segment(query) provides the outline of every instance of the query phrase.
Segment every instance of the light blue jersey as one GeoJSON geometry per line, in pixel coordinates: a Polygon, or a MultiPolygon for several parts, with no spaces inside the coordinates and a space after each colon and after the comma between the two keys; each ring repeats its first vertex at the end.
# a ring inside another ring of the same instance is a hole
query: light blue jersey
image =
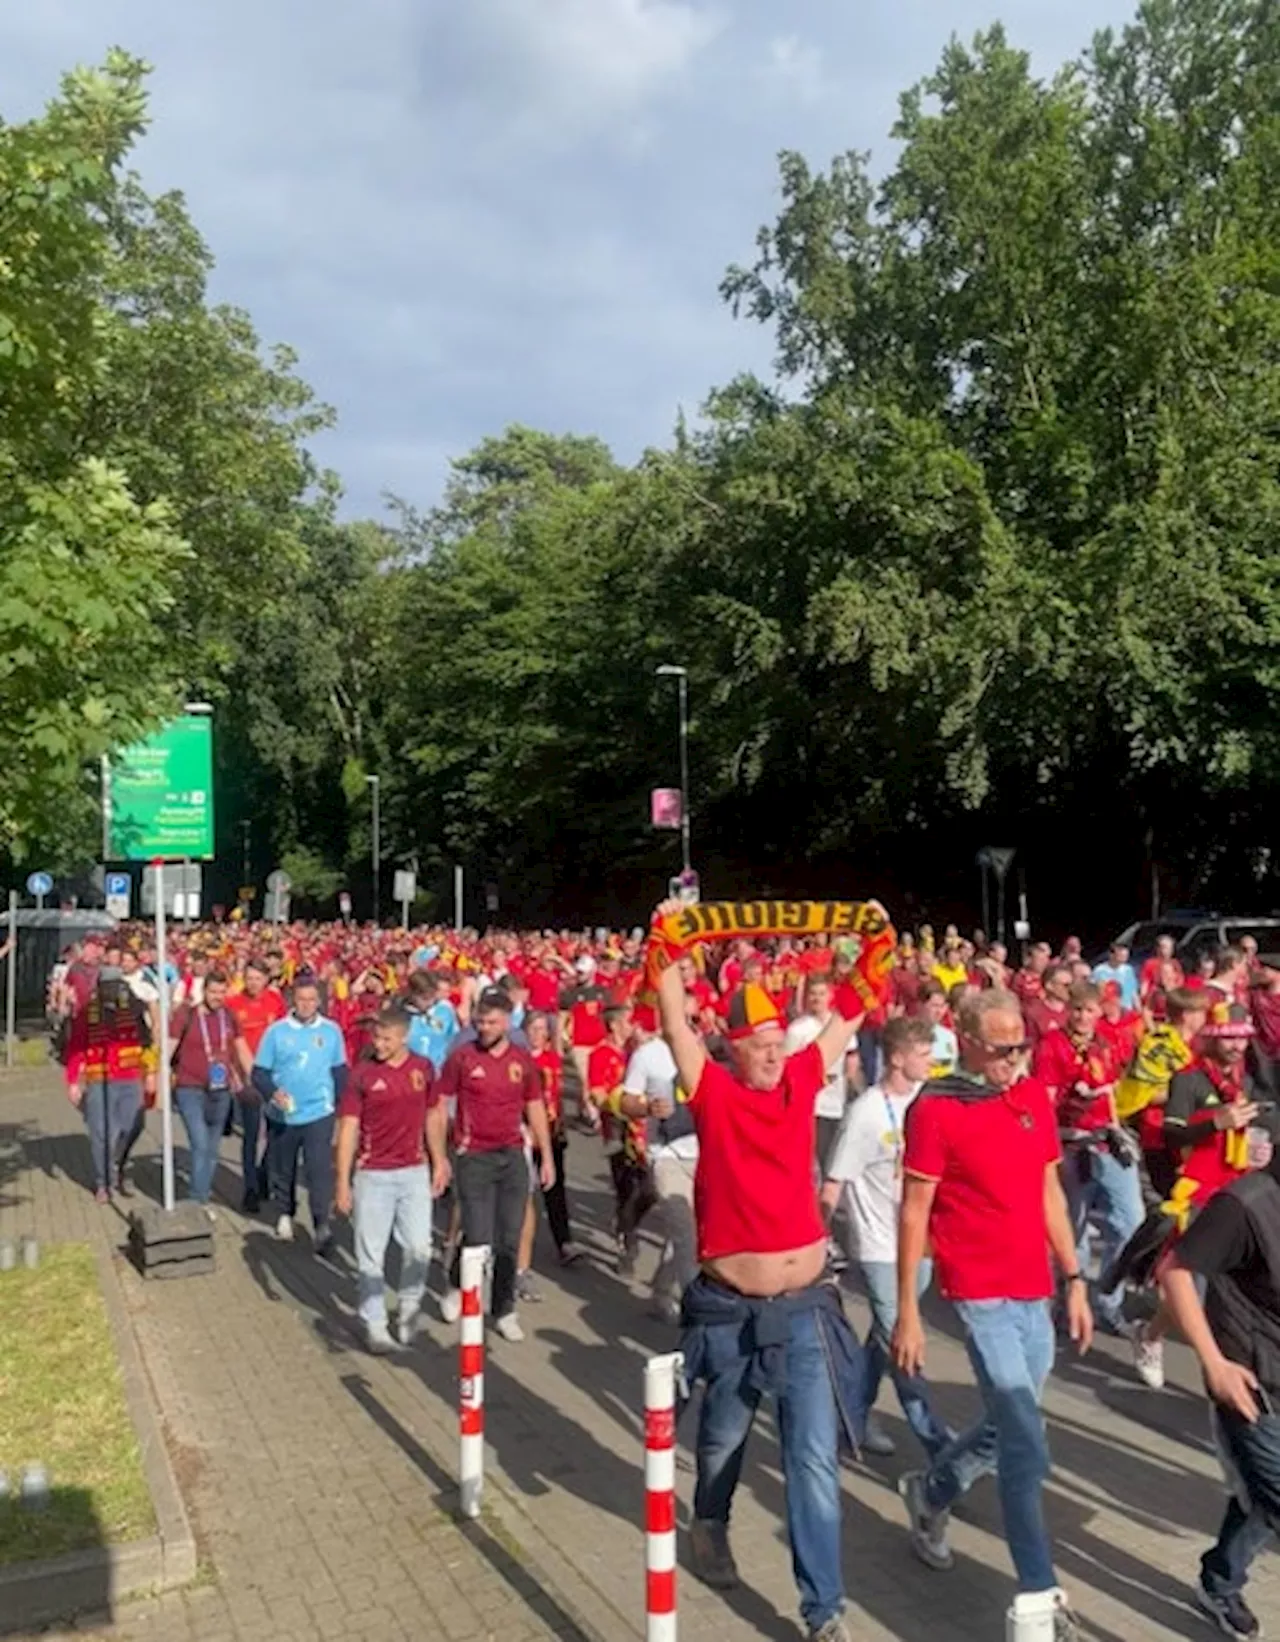
{"type": "Polygon", "coordinates": [[[407,1043],[409,1052],[429,1059],[438,1074],[458,1037],[460,1026],[455,1009],[447,999],[440,998],[425,1012],[410,1010],[410,1028],[407,1043]]]}
{"type": "Polygon", "coordinates": [[[291,1098],[291,1108],[283,1113],[276,1107],[271,1116],[289,1126],[310,1123],[334,1113],[336,1101],[335,1070],[347,1064],[342,1033],[335,1023],[320,1015],[305,1024],[292,1014],[268,1027],[259,1047],[254,1066],[271,1073],[275,1086],[291,1098]]]}
{"type": "Polygon", "coordinates": [[[1139,1004],[1140,992],[1138,978],[1131,964],[1114,965],[1109,962],[1103,962],[1096,965],[1092,972],[1092,980],[1100,986],[1113,982],[1119,986],[1122,1006],[1127,1010],[1135,1009],[1139,1004]]]}

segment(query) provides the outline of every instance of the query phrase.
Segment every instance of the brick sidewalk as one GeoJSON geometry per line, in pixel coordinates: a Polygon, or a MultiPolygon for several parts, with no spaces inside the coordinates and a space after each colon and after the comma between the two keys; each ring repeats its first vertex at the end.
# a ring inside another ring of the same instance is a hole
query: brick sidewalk
{"type": "MultiPolygon", "coordinates": [[[[546,1300],[521,1312],[531,1337],[517,1347],[490,1338],[487,1384],[491,1519],[471,1530],[452,1523],[456,1430],[453,1332],[434,1320],[415,1351],[384,1362],[366,1358],[354,1340],[354,1284],[346,1255],[335,1270],[312,1260],[305,1243],[278,1245],[264,1224],[226,1212],[218,1225],[219,1269],[213,1277],[148,1287],[128,1273],[125,1287],[211,1573],[204,1589],[123,1612],[102,1636],[140,1642],[212,1642],[311,1635],[393,1639],[421,1635],[425,1619],[446,1639],[575,1637],[610,1642],[643,1635],[640,1373],[649,1353],[673,1348],[674,1332],[646,1317],[641,1287],[627,1289],[607,1267],[609,1200],[597,1142],[575,1138],[570,1154],[573,1201],[590,1260],[541,1280],[546,1300]]],[[[1097,1642],[1167,1641],[1210,1634],[1190,1602],[1190,1582],[1222,1508],[1222,1485],[1186,1352],[1171,1351],[1177,1384],[1159,1395],[1138,1386],[1122,1357],[1106,1344],[1083,1363],[1062,1364],[1046,1402],[1055,1467],[1048,1507],[1063,1579],[1097,1642]]],[[[979,1484],[954,1525],[955,1571],[932,1575],[911,1557],[893,1482],[912,1460],[912,1440],[888,1392],[880,1404],[900,1457],[845,1471],[845,1546],[853,1635],[868,1642],[1000,1639],[1012,1582],[992,1484],[979,1484]]],[[[681,1642],[733,1642],[800,1635],[781,1519],[781,1483],[773,1434],[763,1418],[739,1490],[732,1538],[746,1584],[727,1601],[681,1578],[681,1642]]],[[[88,1161],[75,1117],[43,1079],[44,1095],[0,1093],[0,1233],[34,1228],[41,1236],[121,1236],[114,1210],[99,1210],[76,1181],[88,1161]]],[[[958,1423],[977,1406],[966,1358],[954,1339],[935,1329],[928,1363],[943,1412],[958,1423]]],[[[1270,1555],[1259,1562],[1249,1594],[1265,1625],[1280,1629],[1280,1587],[1270,1555]]],[[[232,1201],[239,1197],[234,1168],[224,1167],[218,1182],[232,1201]]],[[[687,1462],[678,1481],[685,1516],[693,1479],[687,1462]]],[[[159,1179],[154,1160],[144,1165],[144,1187],[159,1179]]]]}

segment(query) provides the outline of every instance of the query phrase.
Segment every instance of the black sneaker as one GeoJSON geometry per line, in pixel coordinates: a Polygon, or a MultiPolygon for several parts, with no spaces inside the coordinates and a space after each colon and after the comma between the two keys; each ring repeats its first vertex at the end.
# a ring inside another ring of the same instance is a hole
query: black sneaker
{"type": "Polygon", "coordinates": [[[261,1200],[257,1192],[253,1190],[249,1190],[244,1193],[241,1206],[242,1212],[247,1215],[255,1216],[260,1212],[261,1200]]]}
{"type": "Polygon", "coordinates": [[[1204,1614],[1217,1625],[1221,1632],[1230,1637],[1253,1639],[1261,1637],[1261,1624],[1238,1592],[1224,1595],[1213,1595],[1201,1583],[1196,1590],[1196,1602],[1204,1614]]]}

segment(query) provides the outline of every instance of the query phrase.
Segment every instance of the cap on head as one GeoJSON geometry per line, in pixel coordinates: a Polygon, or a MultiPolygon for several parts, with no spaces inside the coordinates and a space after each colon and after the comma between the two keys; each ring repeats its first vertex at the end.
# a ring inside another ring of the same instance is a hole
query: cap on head
{"type": "Polygon", "coordinates": [[[740,1041],[770,1028],[783,1028],[784,1022],[776,1004],[763,987],[749,983],[735,991],[729,1002],[727,1012],[727,1035],[731,1041],[740,1041]]]}
{"type": "Polygon", "coordinates": [[[1249,1011],[1242,1005],[1234,1003],[1220,1003],[1213,1006],[1201,1035],[1205,1037],[1220,1040],[1249,1040],[1255,1035],[1255,1028],[1249,1011]]]}

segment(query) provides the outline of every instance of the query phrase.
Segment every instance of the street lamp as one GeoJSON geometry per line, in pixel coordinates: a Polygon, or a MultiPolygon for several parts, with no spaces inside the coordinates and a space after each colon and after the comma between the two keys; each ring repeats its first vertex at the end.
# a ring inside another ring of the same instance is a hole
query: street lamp
{"type": "Polygon", "coordinates": [[[687,874],[691,868],[691,858],[689,798],[687,669],[682,666],[664,664],[655,668],[656,676],[662,678],[676,678],[678,690],[679,729],[679,748],[681,779],[681,832],[683,868],[687,874]]]}
{"type": "Polygon", "coordinates": [[[380,777],[376,775],[368,775],[365,780],[371,791],[372,813],[372,842],[371,846],[373,891],[373,920],[376,927],[380,924],[380,777]]]}

